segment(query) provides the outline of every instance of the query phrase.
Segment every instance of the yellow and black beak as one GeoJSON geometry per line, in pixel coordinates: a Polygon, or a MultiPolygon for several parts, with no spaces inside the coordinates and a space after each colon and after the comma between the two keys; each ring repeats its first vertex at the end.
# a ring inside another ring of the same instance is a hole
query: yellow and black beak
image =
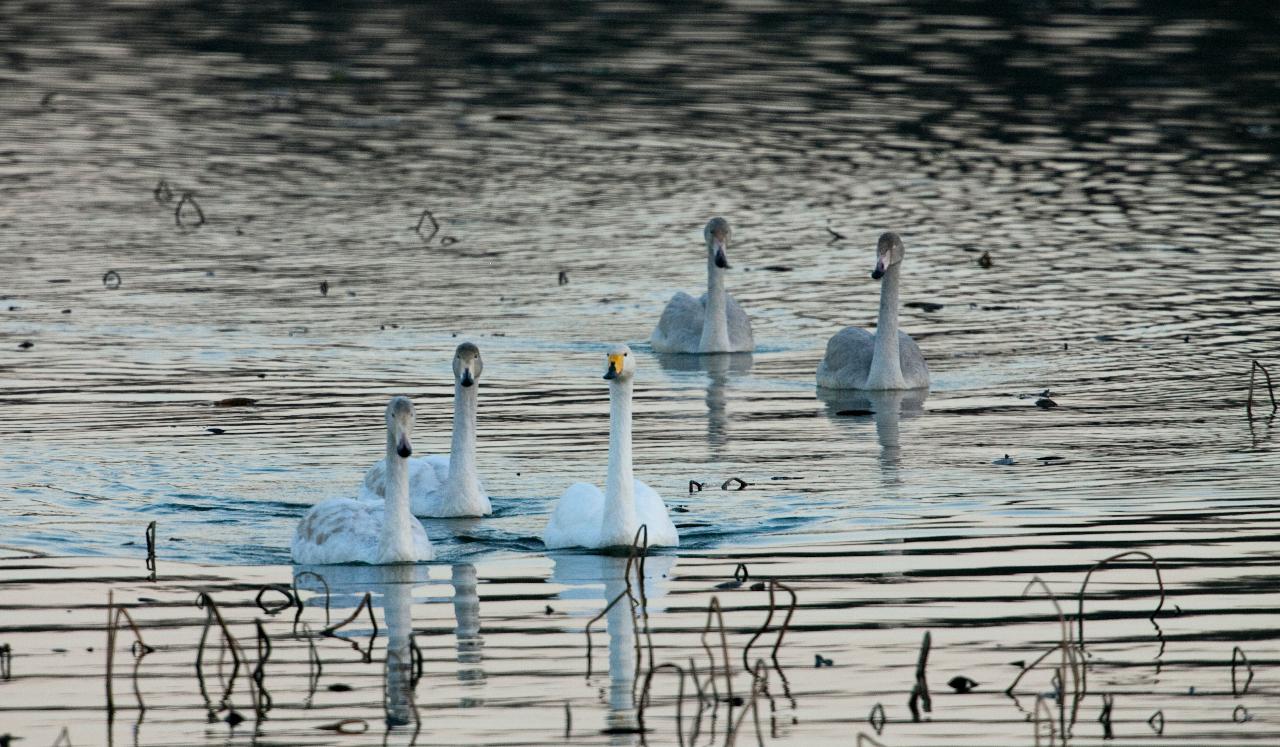
{"type": "Polygon", "coordinates": [[[608,360],[608,369],[603,378],[607,380],[616,379],[621,372],[623,367],[623,354],[612,354],[607,356],[608,360]]]}

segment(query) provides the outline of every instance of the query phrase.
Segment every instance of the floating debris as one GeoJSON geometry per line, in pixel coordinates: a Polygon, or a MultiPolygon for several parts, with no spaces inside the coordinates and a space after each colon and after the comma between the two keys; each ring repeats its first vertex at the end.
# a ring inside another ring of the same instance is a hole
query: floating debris
{"type": "Polygon", "coordinates": [[[1114,703],[1114,696],[1108,692],[1101,695],[1103,701],[1103,705],[1098,721],[1103,727],[1103,740],[1110,740],[1114,738],[1111,718],[1112,710],[1114,703]]]}
{"type": "Polygon", "coordinates": [[[845,238],[845,236],[839,233],[827,226],[825,230],[829,233],[832,237],[828,243],[834,243],[845,238]]]}
{"type": "Polygon", "coordinates": [[[815,668],[830,667],[834,664],[833,660],[825,657],[820,654],[815,654],[815,668]]]}
{"type": "Polygon", "coordinates": [[[24,350],[30,349],[30,348],[34,347],[34,343],[28,340],[29,341],[24,341],[18,344],[18,348],[24,350]]]}
{"type": "Polygon", "coordinates": [[[206,429],[207,433],[214,435],[219,435],[225,433],[225,429],[216,427],[210,427],[206,429]]]}
{"type": "Polygon", "coordinates": [[[545,605],[544,613],[547,615],[551,615],[555,613],[554,608],[549,605],[545,605]]]}
{"type": "Polygon", "coordinates": [[[1272,407],[1271,413],[1274,415],[1277,411],[1277,402],[1275,396],[1271,378],[1267,369],[1255,359],[1251,364],[1249,384],[1249,392],[1246,406],[1248,419],[1251,421],[1254,419],[1252,411],[1253,403],[1253,396],[1255,380],[1255,375],[1258,370],[1262,371],[1265,378],[1272,407]]]}
{"type": "Polygon", "coordinates": [[[351,735],[355,735],[362,734],[368,731],[369,727],[367,721],[357,718],[349,718],[334,722],[320,725],[316,727],[322,730],[333,731],[340,734],[351,735]]]}
{"type": "Polygon", "coordinates": [[[689,494],[702,491],[705,486],[704,483],[698,482],[693,480],[689,480],[688,489],[689,494]]]}
{"type": "Polygon", "coordinates": [[[938,311],[944,308],[943,304],[932,302],[907,302],[902,305],[908,308],[918,308],[926,312],[933,312],[938,311]]]}
{"type": "Polygon", "coordinates": [[[984,251],[977,261],[977,264],[984,269],[988,269],[993,266],[993,262],[988,251],[984,251]]]}
{"type": "Polygon", "coordinates": [[[1147,721],[1148,724],[1157,735],[1162,735],[1164,730],[1165,722],[1164,715],[1162,710],[1157,710],[1147,721]]]}
{"type": "Polygon", "coordinates": [[[557,282],[559,286],[561,286],[569,284],[569,278],[566,270],[559,271],[557,282]]]}
{"type": "Polygon", "coordinates": [[[737,487],[732,489],[736,491],[741,491],[746,489],[750,484],[738,477],[731,477],[721,485],[721,490],[729,490],[732,484],[737,483],[737,487]]]}
{"type": "Polygon", "coordinates": [[[879,736],[881,734],[886,722],[886,715],[882,703],[876,703],[871,710],[868,719],[869,723],[879,736]]]}
{"type": "Polygon", "coordinates": [[[175,221],[176,225],[185,229],[187,225],[183,218],[184,206],[189,205],[195,210],[197,221],[192,227],[198,227],[204,225],[206,221],[204,214],[198,203],[196,201],[193,194],[189,192],[184,192],[176,205],[174,213],[175,221]]]}
{"type": "Polygon", "coordinates": [[[957,693],[964,694],[971,692],[979,683],[966,676],[961,675],[954,677],[946,683],[957,693]]]}
{"type": "Polygon", "coordinates": [[[327,689],[332,692],[349,692],[353,690],[352,686],[342,683],[333,683],[328,685],[327,689]]]}
{"type": "Polygon", "coordinates": [[[777,272],[791,272],[794,268],[790,266],[782,265],[768,265],[761,268],[766,271],[777,272]]]}
{"type": "Polygon", "coordinates": [[[329,284],[327,280],[322,280],[319,286],[319,289],[322,295],[323,296],[327,296],[329,289],[329,284]]]}
{"type": "Polygon", "coordinates": [[[1059,406],[1054,400],[1047,397],[1040,397],[1033,403],[1038,407],[1042,409],[1051,409],[1059,406]]]}
{"type": "Polygon", "coordinates": [[[749,579],[749,573],[747,567],[744,563],[738,563],[733,574],[733,580],[724,582],[718,584],[713,588],[722,589],[733,589],[740,588],[745,581],[749,579]]]}
{"type": "Polygon", "coordinates": [[[172,201],[173,197],[173,192],[169,185],[165,179],[160,179],[153,191],[153,197],[159,203],[163,204],[172,201]]]}
{"type": "Polygon", "coordinates": [[[992,461],[993,465],[1010,466],[1015,465],[1017,462],[1006,453],[1002,458],[999,458],[992,461]]]}
{"type": "Polygon", "coordinates": [[[257,403],[257,399],[245,397],[229,397],[215,402],[213,406],[220,407],[244,407],[251,406],[257,403]]]}
{"type": "Polygon", "coordinates": [[[432,238],[439,232],[439,225],[430,210],[423,210],[417,223],[412,230],[422,236],[422,227],[425,221],[429,220],[431,224],[431,232],[423,237],[424,242],[429,243],[432,238]]]}
{"type": "Polygon", "coordinates": [[[121,276],[116,270],[109,270],[102,276],[102,282],[106,288],[112,290],[117,289],[121,286],[122,280],[121,276]]]}

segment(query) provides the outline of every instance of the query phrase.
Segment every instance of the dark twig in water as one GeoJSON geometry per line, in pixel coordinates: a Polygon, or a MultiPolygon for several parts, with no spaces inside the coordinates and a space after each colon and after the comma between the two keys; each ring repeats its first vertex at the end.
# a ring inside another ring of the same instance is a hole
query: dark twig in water
{"type": "Polygon", "coordinates": [[[172,201],[173,197],[173,192],[166,180],[160,179],[153,191],[153,197],[157,202],[162,204],[172,201]]]}
{"type": "Polygon", "coordinates": [[[565,719],[565,730],[564,735],[566,739],[570,739],[572,728],[572,715],[570,701],[565,701],[564,705],[565,719]]]}
{"type": "Polygon", "coordinates": [[[1158,710],[1148,719],[1147,723],[1157,735],[1162,735],[1165,723],[1164,715],[1162,710],[1158,710]]]}
{"type": "Polygon", "coordinates": [[[309,646],[308,659],[308,694],[304,702],[304,708],[310,708],[315,693],[318,687],[318,683],[323,671],[322,663],[315,645],[315,638],[307,624],[303,622],[302,626],[309,646]]]}
{"type": "Polygon", "coordinates": [[[1239,646],[1235,646],[1232,651],[1231,674],[1232,692],[1234,697],[1240,697],[1248,693],[1250,685],[1254,676],[1254,672],[1251,663],[1243,651],[1239,646]],[[1237,673],[1238,666],[1242,663],[1247,668],[1247,677],[1242,686],[1238,686],[1237,673]]]}
{"type": "Polygon", "coordinates": [[[131,650],[135,658],[135,664],[133,676],[134,691],[140,713],[146,710],[138,687],[137,674],[141,659],[155,650],[144,642],[140,630],[126,609],[115,607],[113,600],[113,592],[109,590],[108,603],[108,619],[106,665],[106,689],[107,707],[109,718],[114,714],[113,675],[114,654],[117,632],[122,618],[127,621],[135,637],[131,650]]]}
{"type": "Polygon", "coordinates": [[[877,735],[881,735],[886,722],[886,715],[882,704],[877,702],[873,707],[870,712],[868,719],[869,724],[875,729],[877,735]]]}
{"type": "Polygon", "coordinates": [[[1085,640],[1083,608],[1087,586],[1093,573],[1107,565],[1124,558],[1133,556],[1142,557],[1149,561],[1155,573],[1160,595],[1159,603],[1148,618],[1154,623],[1155,616],[1162,610],[1166,595],[1158,563],[1152,555],[1144,551],[1134,550],[1120,553],[1109,557],[1095,564],[1087,573],[1078,593],[1078,627],[1077,636],[1081,646],[1085,640]]]}
{"type": "Polygon", "coordinates": [[[184,206],[188,204],[196,211],[197,221],[192,227],[198,227],[204,225],[206,220],[202,210],[191,192],[184,192],[178,202],[175,208],[174,215],[176,225],[182,228],[188,227],[182,218],[184,206]]]}
{"type": "Polygon", "coordinates": [[[255,598],[255,603],[263,613],[269,616],[273,616],[298,604],[296,599],[290,588],[281,584],[265,585],[259,590],[255,598]],[[284,595],[284,601],[274,605],[263,603],[263,596],[268,592],[274,592],[284,595]]]}
{"type": "Polygon", "coordinates": [[[1244,723],[1252,720],[1253,717],[1245,706],[1241,705],[1237,705],[1233,710],[1232,717],[1232,721],[1236,723],[1244,723]]]}
{"type": "Polygon", "coordinates": [[[566,270],[559,271],[557,282],[559,286],[561,286],[569,284],[569,278],[566,270]]]}
{"type": "Polygon", "coordinates": [[[369,727],[366,720],[358,718],[349,718],[317,726],[316,728],[346,735],[355,735],[362,734],[368,731],[369,727]]]}
{"type": "Polygon", "coordinates": [[[732,484],[737,483],[737,487],[733,490],[739,491],[744,490],[750,484],[738,477],[731,477],[722,484],[721,489],[724,490],[730,490],[729,486],[732,484]]]}
{"type": "Polygon", "coordinates": [[[745,668],[753,675],[750,698],[736,722],[731,720],[726,738],[726,747],[733,747],[742,722],[745,718],[748,711],[752,713],[759,747],[764,747],[764,738],[760,727],[758,698],[762,693],[772,701],[771,697],[768,692],[768,669],[763,659],[758,659],[754,668],[750,667],[745,668]]]}
{"type": "Polygon", "coordinates": [[[121,276],[116,270],[109,270],[103,275],[102,282],[106,288],[112,290],[117,289],[121,286],[122,280],[121,276]]]}
{"type": "Polygon", "coordinates": [[[417,223],[412,230],[422,236],[422,229],[424,222],[429,220],[431,224],[431,232],[423,237],[424,242],[430,242],[433,237],[439,232],[440,228],[438,223],[429,209],[422,212],[417,223]]]}
{"type": "Polygon", "coordinates": [[[864,732],[859,732],[857,736],[855,747],[864,747],[864,745],[871,747],[888,747],[883,743],[878,741],[868,736],[864,732]]]}
{"type": "MultiPolygon", "coordinates": [[[[671,669],[679,673],[679,687],[676,702],[676,725],[678,744],[682,747],[685,743],[682,724],[682,706],[685,695],[685,671],[678,664],[667,662],[651,668],[647,673],[638,703],[637,712],[637,724],[638,730],[643,736],[647,731],[644,722],[644,714],[650,703],[650,690],[653,677],[656,672],[663,669],[671,669]]],[[[566,739],[569,735],[566,726],[566,739]]],[[[566,702],[566,711],[569,706],[566,702]]]]}
{"type": "Polygon", "coordinates": [[[1275,397],[1271,378],[1267,369],[1261,364],[1255,360],[1251,364],[1248,399],[1246,404],[1248,418],[1251,422],[1254,418],[1252,410],[1256,371],[1261,370],[1266,380],[1269,395],[1272,406],[1272,414],[1277,413],[1277,401],[1275,397]]]}
{"type": "Polygon", "coordinates": [[[1082,649],[1078,652],[1065,616],[1055,594],[1039,576],[1034,576],[1024,589],[1021,596],[1026,597],[1033,587],[1038,585],[1045,593],[1053,605],[1059,622],[1060,638],[1058,645],[1048,650],[1031,665],[1025,668],[1005,691],[1007,695],[1012,695],[1014,689],[1023,676],[1056,650],[1061,652],[1061,660],[1055,677],[1059,684],[1060,696],[1065,695],[1065,681],[1069,671],[1071,676],[1073,700],[1072,713],[1069,727],[1065,712],[1065,697],[1058,697],[1060,732],[1067,737],[1076,721],[1079,705],[1087,689],[1084,666],[1080,660],[1083,656],[1082,649]]]}
{"type": "Polygon", "coordinates": [[[776,663],[778,651],[785,635],[788,630],[797,605],[797,596],[791,588],[775,580],[770,580],[768,584],[769,600],[769,610],[765,621],[748,642],[743,651],[744,667],[750,668],[747,663],[750,650],[756,640],[766,632],[775,614],[776,607],[775,590],[781,589],[787,592],[790,596],[791,601],[771,653],[772,660],[776,663]]]}
{"type": "Polygon", "coordinates": [[[156,521],[151,521],[146,528],[145,536],[147,549],[146,567],[150,574],[148,581],[156,581],[156,529],[157,525],[156,521]]]}
{"type": "Polygon", "coordinates": [[[718,589],[734,589],[739,588],[750,578],[747,566],[743,563],[738,563],[734,571],[733,580],[720,583],[714,587],[718,589]]]}
{"type": "Polygon", "coordinates": [[[0,644],[0,680],[7,681],[11,679],[12,652],[10,644],[0,644]]]}
{"type": "Polygon", "coordinates": [[[1103,728],[1103,740],[1109,740],[1114,738],[1111,716],[1114,703],[1114,696],[1109,693],[1102,694],[1103,705],[1098,720],[1103,728]]]}
{"type": "MultiPolygon", "coordinates": [[[[222,708],[231,708],[230,699],[240,667],[247,659],[239,643],[231,633],[213,599],[207,592],[199,592],[195,606],[206,611],[206,619],[198,646],[195,667],[199,685],[211,718],[222,708]],[[209,629],[215,620],[221,630],[225,649],[230,651],[233,663],[231,672],[218,709],[213,708],[205,686],[202,667],[203,657],[209,629]]],[[[258,705],[257,692],[251,681],[250,694],[257,711],[258,705]]],[[[228,718],[235,716],[233,708],[228,718]]]]}
{"type": "Polygon", "coordinates": [[[1032,721],[1033,725],[1034,745],[1039,746],[1041,742],[1041,723],[1047,724],[1049,731],[1048,738],[1049,747],[1053,747],[1057,742],[1057,733],[1052,710],[1043,694],[1038,694],[1035,702],[1032,721]],[[1041,716],[1042,711],[1047,716],[1042,720],[1041,716]]]}
{"type": "Polygon", "coordinates": [[[698,482],[690,479],[689,484],[689,494],[692,494],[696,492],[701,492],[704,487],[705,487],[704,483],[698,482]]]}
{"type": "Polygon", "coordinates": [[[926,674],[927,663],[931,645],[931,631],[925,631],[922,641],[915,674],[915,681],[909,702],[914,721],[920,721],[917,700],[926,713],[931,713],[931,699],[927,683],[926,674]]]}
{"type": "Polygon", "coordinates": [[[832,237],[828,243],[834,243],[845,238],[845,236],[835,231],[828,226],[826,230],[832,237]]]}
{"type": "Polygon", "coordinates": [[[55,741],[51,747],[72,747],[72,743],[69,735],[69,731],[68,727],[64,726],[55,741]]]}
{"type": "MultiPolygon", "coordinates": [[[[335,632],[355,620],[363,609],[367,611],[373,630],[367,651],[362,652],[365,664],[371,661],[373,644],[379,630],[373,608],[371,592],[366,592],[360,603],[348,618],[341,622],[328,626],[320,632],[321,636],[340,638],[335,632]]],[[[361,647],[353,641],[347,640],[358,653],[361,647]]]]}
{"type": "Polygon", "coordinates": [[[265,672],[264,668],[272,653],[272,647],[269,637],[260,620],[255,619],[255,625],[257,636],[257,662],[251,676],[258,687],[259,697],[255,707],[257,715],[260,718],[272,708],[272,698],[263,683],[265,672]]]}
{"type": "Polygon", "coordinates": [[[298,589],[298,581],[304,577],[310,577],[316,579],[323,585],[325,594],[325,622],[326,626],[330,624],[331,619],[330,614],[330,605],[331,595],[329,586],[326,579],[322,576],[312,571],[302,571],[294,576],[293,583],[293,595],[297,605],[297,610],[294,621],[294,631],[296,636],[296,629],[299,621],[304,610],[304,603],[298,589]]]}
{"type": "Polygon", "coordinates": [[[713,617],[717,620],[722,654],[724,665],[724,675],[727,691],[726,701],[732,706],[734,702],[732,683],[731,661],[728,653],[727,638],[724,624],[722,607],[717,597],[713,596],[710,601],[707,612],[707,619],[700,637],[701,642],[711,662],[711,675],[710,680],[714,687],[716,660],[711,648],[706,639],[708,634],[712,632],[712,623],[713,617]]]}

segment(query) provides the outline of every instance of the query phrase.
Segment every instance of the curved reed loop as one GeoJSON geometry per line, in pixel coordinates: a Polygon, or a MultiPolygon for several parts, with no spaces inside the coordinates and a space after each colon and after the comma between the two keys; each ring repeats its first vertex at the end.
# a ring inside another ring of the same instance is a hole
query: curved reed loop
{"type": "MultiPolygon", "coordinates": [[[[365,663],[372,662],[372,648],[379,631],[373,607],[371,592],[366,592],[360,603],[351,614],[341,622],[328,626],[321,631],[320,635],[326,637],[338,637],[335,632],[357,619],[362,611],[367,611],[373,630],[367,650],[361,652],[365,663]]],[[[353,641],[347,640],[358,653],[361,647],[353,641]]]]}
{"type": "MultiPolygon", "coordinates": [[[[769,610],[764,622],[744,647],[743,654],[744,668],[749,668],[749,652],[754,644],[767,630],[774,616],[776,609],[776,589],[782,589],[790,595],[790,604],[774,645],[771,651],[771,658],[776,664],[778,651],[788,630],[798,603],[797,595],[790,587],[776,580],[771,579],[768,583],[767,588],[769,595],[769,610]]],[[[739,564],[745,576],[746,570],[745,565],[739,564]]]]}
{"type": "Polygon", "coordinates": [[[1087,572],[1078,593],[1078,604],[1077,617],[1078,625],[1077,636],[1082,648],[1085,640],[1083,608],[1087,586],[1092,575],[1096,571],[1118,560],[1133,556],[1144,558],[1150,563],[1154,571],[1160,594],[1159,602],[1148,618],[1152,623],[1163,607],[1166,597],[1165,589],[1157,560],[1149,553],[1139,550],[1131,550],[1111,556],[1097,563],[1087,572]]]}
{"type": "Polygon", "coordinates": [[[297,610],[294,620],[294,628],[295,636],[297,627],[305,606],[298,588],[298,581],[306,576],[316,579],[323,585],[325,593],[325,605],[326,627],[331,621],[330,611],[331,597],[330,587],[324,577],[312,571],[302,571],[294,576],[292,584],[293,596],[297,606],[297,610]]]}

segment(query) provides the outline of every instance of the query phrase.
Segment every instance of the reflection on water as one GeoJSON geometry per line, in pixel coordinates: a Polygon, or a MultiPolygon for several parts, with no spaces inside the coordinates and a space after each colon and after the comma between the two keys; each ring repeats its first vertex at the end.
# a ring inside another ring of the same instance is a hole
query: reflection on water
{"type": "Polygon", "coordinates": [[[846,425],[850,423],[864,423],[868,418],[874,421],[876,440],[879,446],[879,463],[883,485],[899,483],[898,469],[901,463],[900,419],[918,417],[924,413],[924,405],[929,393],[928,389],[908,390],[881,390],[873,391],[851,390],[838,390],[819,387],[816,391],[818,398],[824,402],[828,417],[835,421],[843,421],[846,425]]]}
{"type": "Polygon", "coordinates": [[[743,353],[704,355],[655,353],[654,357],[664,371],[684,373],[691,372],[705,372],[707,376],[706,383],[706,438],[712,458],[720,458],[728,441],[730,419],[728,414],[726,389],[731,378],[740,377],[750,373],[753,363],[753,353],[743,353]]]}
{"type": "Polygon", "coordinates": [[[634,592],[627,595],[628,558],[619,556],[554,553],[551,581],[568,587],[559,596],[565,599],[596,599],[602,608],[617,599],[605,615],[605,623],[608,640],[607,694],[608,714],[605,727],[612,735],[609,743],[615,745],[638,744],[636,714],[637,688],[643,673],[653,663],[644,661],[642,639],[638,637],[637,622],[642,622],[641,631],[647,631],[648,614],[661,611],[666,590],[665,581],[674,570],[676,557],[668,555],[651,556],[632,566],[634,592]]]}
{"type": "Polygon", "coordinates": [[[483,638],[481,634],[480,602],[477,590],[477,568],[471,563],[452,564],[453,605],[455,620],[455,633],[458,668],[457,677],[460,681],[482,685],[485,678],[483,663],[483,638]]]}

